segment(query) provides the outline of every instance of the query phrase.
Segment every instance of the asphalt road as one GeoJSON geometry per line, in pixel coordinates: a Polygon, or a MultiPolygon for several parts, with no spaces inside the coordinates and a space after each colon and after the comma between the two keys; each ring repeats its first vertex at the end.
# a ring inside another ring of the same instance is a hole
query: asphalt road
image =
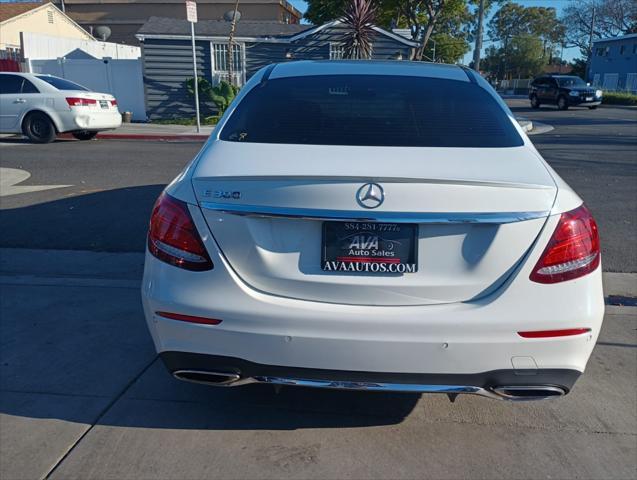
{"type": "MultiPolygon", "coordinates": [[[[0,141],[0,167],[25,169],[33,176],[19,185],[71,185],[67,187],[0,197],[1,247],[64,249],[115,252],[143,251],[147,221],[154,201],[165,184],[170,181],[199,150],[201,143],[142,142],[109,140],[86,142],[62,140],[50,145],[31,145],[21,141],[0,141]]],[[[526,101],[512,99],[511,104],[516,114],[556,126],[552,132],[531,137],[541,152],[558,173],[581,195],[596,216],[601,230],[604,270],[614,272],[637,272],[637,109],[624,108],[574,109],[563,112],[550,107],[536,111],[529,109],[526,101]]]]}
{"type": "Polygon", "coordinates": [[[530,136],[533,142],[544,157],[550,164],[584,200],[593,213],[599,225],[603,251],[603,270],[617,272],[637,272],[637,107],[601,107],[594,111],[584,108],[572,108],[566,111],[559,111],[550,105],[537,110],[530,109],[528,100],[508,100],[515,115],[554,126],[554,130],[544,134],[530,136]]]}

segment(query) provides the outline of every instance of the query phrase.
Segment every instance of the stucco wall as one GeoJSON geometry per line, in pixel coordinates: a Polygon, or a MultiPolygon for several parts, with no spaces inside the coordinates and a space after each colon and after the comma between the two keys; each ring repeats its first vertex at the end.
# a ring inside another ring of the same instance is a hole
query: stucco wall
{"type": "Polygon", "coordinates": [[[0,49],[4,49],[8,46],[15,47],[20,45],[20,32],[30,32],[60,37],[72,38],[86,40],[92,40],[91,35],[73,22],[55,7],[49,4],[44,7],[38,8],[8,20],[0,24],[0,49]]]}
{"type": "Polygon", "coordinates": [[[612,41],[598,41],[594,43],[589,78],[595,85],[610,90],[622,90],[637,91],[637,35],[630,35],[625,38],[610,40],[612,41]]]}

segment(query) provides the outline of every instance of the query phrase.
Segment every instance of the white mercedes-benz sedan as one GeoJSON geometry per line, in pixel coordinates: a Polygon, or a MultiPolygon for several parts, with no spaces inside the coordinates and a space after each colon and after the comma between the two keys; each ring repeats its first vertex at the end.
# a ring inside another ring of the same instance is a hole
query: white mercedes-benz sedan
{"type": "Polygon", "coordinates": [[[459,66],[403,62],[303,61],[272,65],[256,73],[241,91],[195,159],[164,191],[152,210],[142,291],[146,319],[156,347],[169,371],[179,379],[225,386],[262,383],[348,389],[477,394],[500,399],[539,399],[567,394],[583,371],[600,331],[604,310],[598,229],[586,205],[540,156],[501,99],[476,72],[459,66]]]}
{"type": "Polygon", "coordinates": [[[116,99],[110,94],[94,92],[85,87],[65,79],[49,75],[8,72],[0,74],[0,133],[22,133],[35,143],[48,143],[54,141],[59,133],[70,133],[79,140],[89,140],[95,137],[99,131],[118,128],[122,121],[116,99]]]}

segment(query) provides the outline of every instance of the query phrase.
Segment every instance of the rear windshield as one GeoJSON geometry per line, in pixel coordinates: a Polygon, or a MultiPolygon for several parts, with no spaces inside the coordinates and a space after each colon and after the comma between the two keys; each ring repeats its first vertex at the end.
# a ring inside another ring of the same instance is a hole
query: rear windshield
{"type": "Polygon", "coordinates": [[[443,79],[380,75],[328,75],[272,79],[253,88],[244,98],[230,117],[220,134],[222,140],[241,142],[291,144],[433,147],[510,147],[523,145],[523,140],[513,126],[505,111],[487,91],[473,83],[443,79]]]}
{"type": "Polygon", "coordinates": [[[37,78],[44,81],[48,83],[59,90],[70,90],[91,91],[88,89],[80,85],[70,81],[62,78],[44,75],[38,75],[37,78]]]}

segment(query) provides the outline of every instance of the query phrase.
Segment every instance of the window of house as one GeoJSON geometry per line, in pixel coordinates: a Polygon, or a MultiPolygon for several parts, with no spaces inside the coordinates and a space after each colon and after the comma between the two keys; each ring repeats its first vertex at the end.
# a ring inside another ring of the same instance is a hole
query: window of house
{"type": "Polygon", "coordinates": [[[596,50],[597,57],[598,56],[603,56],[604,52],[604,48],[600,47],[599,46],[596,50]]]}
{"type": "Polygon", "coordinates": [[[329,46],[329,59],[332,60],[340,60],[344,59],[345,53],[344,47],[342,44],[336,43],[330,43],[329,46]]]}
{"type": "Polygon", "coordinates": [[[632,48],[632,52],[633,54],[637,54],[637,43],[636,43],[634,44],[633,44],[632,48]]]}
{"type": "MultiPolygon", "coordinates": [[[[228,80],[229,71],[228,58],[228,43],[212,43],[212,53],[213,71],[215,76],[215,80],[228,80]]],[[[235,80],[235,84],[241,84],[243,81],[245,66],[243,60],[243,46],[239,44],[233,44],[232,52],[233,60],[232,68],[233,72],[233,77],[235,80]]]]}
{"type": "Polygon", "coordinates": [[[53,24],[54,22],[54,15],[52,11],[48,11],[47,14],[48,19],[48,23],[53,24]]]}
{"type": "Polygon", "coordinates": [[[610,46],[606,46],[608,47],[605,47],[604,54],[605,56],[609,56],[610,50],[610,46]]]}
{"type": "MultiPolygon", "coordinates": [[[[224,43],[213,43],[214,70],[226,72],[228,71],[228,45],[224,43]]],[[[233,70],[240,70],[243,68],[242,53],[241,45],[234,44],[232,49],[233,51],[233,70]]]]}
{"type": "Polygon", "coordinates": [[[620,55],[623,55],[625,51],[626,47],[625,49],[625,45],[621,45],[620,48],[620,55]]]}

